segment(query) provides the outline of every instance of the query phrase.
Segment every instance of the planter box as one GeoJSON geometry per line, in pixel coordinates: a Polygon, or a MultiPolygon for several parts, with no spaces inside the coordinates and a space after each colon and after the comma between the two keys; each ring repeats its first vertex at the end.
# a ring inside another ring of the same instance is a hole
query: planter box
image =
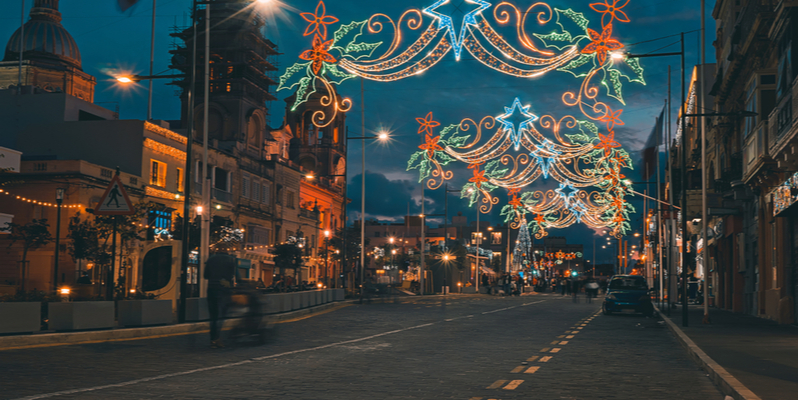
{"type": "Polygon", "coordinates": [[[205,321],[209,319],[208,307],[208,303],[207,298],[187,298],[186,309],[186,321],[205,321]]]}
{"type": "Polygon", "coordinates": [[[313,293],[309,291],[304,291],[300,293],[301,295],[301,308],[307,308],[311,306],[311,297],[313,293]]]}
{"type": "Polygon", "coordinates": [[[0,305],[0,334],[9,333],[26,333],[39,331],[41,326],[41,302],[2,302],[0,305]]]}
{"type": "Polygon", "coordinates": [[[289,294],[291,301],[291,310],[296,310],[301,308],[301,294],[303,293],[294,292],[289,294]]]}
{"type": "Polygon", "coordinates": [[[48,303],[48,307],[49,329],[56,330],[81,330],[111,328],[115,326],[114,311],[114,301],[87,301],[85,302],[52,302],[48,303]]]}
{"type": "Polygon", "coordinates": [[[278,294],[274,296],[279,297],[279,301],[281,305],[281,312],[285,312],[292,311],[292,293],[285,293],[281,294],[278,294]]]}
{"type": "Polygon", "coordinates": [[[151,299],[147,300],[127,300],[118,302],[118,321],[121,326],[135,326],[158,325],[169,324],[173,322],[173,317],[172,300],[156,300],[151,299]]]}
{"type": "Polygon", "coordinates": [[[345,290],[340,288],[341,289],[334,289],[334,296],[333,301],[344,301],[345,299],[345,290]]]}
{"type": "Polygon", "coordinates": [[[278,313],[282,311],[283,303],[283,297],[278,294],[269,294],[264,296],[265,304],[261,304],[265,313],[269,314],[273,314],[278,313]]]}

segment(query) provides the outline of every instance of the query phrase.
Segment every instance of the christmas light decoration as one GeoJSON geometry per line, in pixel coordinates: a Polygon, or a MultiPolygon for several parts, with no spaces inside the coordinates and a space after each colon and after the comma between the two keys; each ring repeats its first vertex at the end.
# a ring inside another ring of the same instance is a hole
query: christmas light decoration
{"type": "Polygon", "coordinates": [[[298,88],[293,110],[318,90],[324,91],[321,101],[326,111],[316,111],[312,119],[316,126],[328,125],[339,111],[348,111],[352,102],[336,96],[333,86],[355,77],[379,81],[393,81],[411,77],[433,67],[452,50],[457,61],[467,52],[483,65],[512,76],[533,77],[556,71],[568,73],[581,80],[580,89],[561,93],[562,103],[578,112],[560,117],[533,114],[517,97],[499,117],[486,116],[478,122],[467,117],[457,124],[442,126],[429,112],[425,118],[417,118],[422,143],[408,161],[408,169],[417,169],[428,188],[435,189],[454,176],[446,167],[456,161],[466,164],[473,174],[460,193],[472,204],[479,203],[481,212],[488,213],[500,200],[491,193],[501,187],[509,190],[510,201],[500,212],[515,227],[526,225],[539,238],[547,235],[547,230],[582,223],[594,228],[611,228],[614,235],[620,235],[629,230],[628,215],[635,210],[624,198],[632,192],[621,171],[625,168],[632,169],[629,155],[615,138],[614,127],[624,125],[621,108],[612,108],[603,97],[611,98],[624,105],[623,90],[625,82],[644,84],[643,69],[635,57],[620,61],[608,56],[610,52],[625,46],[613,37],[614,23],[631,21],[623,10],[628,0],[606,0],[588,5],[600,15],[600,29],[590,27],[591,20],[582,13],[569,9],[558,9],[539,1],[523,10],[504,0],[496,5],[484,0],[465,0],[472,8],[464,14],[458,32],[452,17],[439,11],[449,0],[437,0],[427,7],[405,11],[396,21],[384,14],[375,14],[367,20],[340,25],[332,37],[328,39],[328,27],[339,20],[326,14],[324,4],[320,1],[314,14],[306,13],[302,16],[309,24],[304,35],[313,36],[312,48],[299,55],[306,62],[293,65],[280,77],[279,90],[298,88]],[[380,56],[372,57],[384,41],[362,42],[362,38],[382,33],[388,25],[393,38],[380,56]],[[555,180],[559,185],[553,190],[520,192],[540,178],[555,180]],[[507,25],[516,27],[516,46],[510,44],[494,27],[507,25]],[[408,47],[402,49],[404,30],[417,35],[408,47]],[[537,29],[529,30],[528,20],[533,14],[537,29]],[[480,140],[485,131],[491,133],[487,140],[480,140]]]}

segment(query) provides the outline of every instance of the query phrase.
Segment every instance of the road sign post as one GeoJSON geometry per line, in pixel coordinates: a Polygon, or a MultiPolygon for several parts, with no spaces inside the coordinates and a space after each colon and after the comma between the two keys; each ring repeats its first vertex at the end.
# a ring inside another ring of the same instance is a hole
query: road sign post
{"type": "Polygon", "coordinates": [[[136,211],[127,194],[119,178],[119,168],[117,168],[116,173],[109,184],[94,211],[94,215],[108,215],[113,216],[112,245],[111,265],[109,267],[106,279],[106,300],[109,301],[113,300],[114,288],[114,278],[116,253],[117,220],[119,215],[134,215],[136,211]]]}

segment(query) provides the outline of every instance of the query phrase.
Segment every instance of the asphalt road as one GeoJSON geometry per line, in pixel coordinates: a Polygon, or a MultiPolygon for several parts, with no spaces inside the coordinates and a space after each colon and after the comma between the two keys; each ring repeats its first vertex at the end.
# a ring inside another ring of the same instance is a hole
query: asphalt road
{"type": "Polygon", "coordinates": [[[2,351],[0,357],[0,398],[151,399],[203,398],[208,399],[286,398],[291,399],[536,399],[721,399],[725,398],[688,356],[664,325],[655,319],[629,315],[602,316],[599,301],[589,304],[558,295],[535,295],[507,298],[480,295],[399,299],[395,302],[349,305],[274,326],[274,338],[266,345],[229,341],[224,349],[210,349],[207,335],[200,334],[2,351]]]}

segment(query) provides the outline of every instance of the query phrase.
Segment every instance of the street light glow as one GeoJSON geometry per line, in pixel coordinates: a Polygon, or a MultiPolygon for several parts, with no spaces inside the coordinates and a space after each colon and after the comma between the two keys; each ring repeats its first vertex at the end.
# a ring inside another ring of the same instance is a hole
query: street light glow
{"type": "Polygon", "coordinates": [[[330,231],[328,230],[326,230],[325,229],[324,234],[326,238],[330,236],[330,231]]]}
{"type": "Polygon", "coordinates": [[[382,141],[384,141],[388,139],[389,137],[388,133],[386,132],[380,132],[378,136],[378,139],[382,141]]]}
{"type": "Polygon", "coordinates": [[[305,178],[310,180],[313,179],[314,179],[314,175],[310,174],[309,174],[305,176],[305,178]]]}
{"type": "Polygon", "coordinates": [[[626,54],[622,52],[612,52],[611,54],[611,58],[615,60],[622,60],[626,58],[626,54]]]}
{"type": "Polygon", "coordinates": [[[117,81],[123,83],[132,83],[133,81],[130,77],[126,76],[120,76],[116,78],[117,81]]]}

